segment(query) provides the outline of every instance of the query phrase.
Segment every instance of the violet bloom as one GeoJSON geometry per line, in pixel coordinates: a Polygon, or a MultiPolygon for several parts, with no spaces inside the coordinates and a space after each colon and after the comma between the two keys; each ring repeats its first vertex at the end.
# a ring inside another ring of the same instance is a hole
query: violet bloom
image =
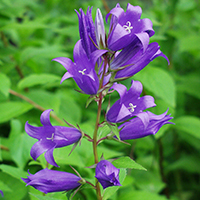
{"type": "Polygon", "coordinates": [[[146,95],[142,97],[140,97],[143,88],[141,83],[138,81],[133,81],[132,79],[132,84],[130,89],[127,92],[127,88],[124,85],[120,84],[114,84],[111,88],[115,90],[119,93],[120,97],[120,99],[116,101],[113,105],[108,111],[106,115],[106,118],[108,122],[116,123],[125,121],[126,120],[134,116],[140,116],[143,110],[157,105],[154,103],[154,99],[152,96],[146,95]]]}
{"type": "Polygon", "coordinates": [[[2,190],[0,190],[0,194],[2,195],[3,198],[4,195],[2,190]]]}
{"type": "Polygon", "coordinates": [[[112,15],[111,19],[110,30],[110,34],[108,38],[108,48],[114,51],[119,50],[125,47],[132,42],[135,38],[139,39],[142,45],[144,50],[146,49],[149,43],[149,37],[153,36],[154,35],[154,31],[152,27],[152,23],[150,19],[141,19],[142,9],[138,6],[132,6],[132,5],[128,3],[126,12],[121,8],[119,4],[114,8],[107,14],[106,19],[107,20],[110,15],[112,15]]]}
{"type": "Polygon", "coordinates": [[[95,28],[92,18],[91,11],[92,13],[92,8],[89,8],[89,6],[85,15],[82,9],[79,9],[80,13],[80,15],[78,11],[76,11],[76,12],[78,16],[79,22],[79,30],[81,42],[84,49],[89,59],[91,53],[97,49],[94,44],[95,43],[96,45],[95,28]]]}
{"type": "Polygon", "coordinates": [[[174,118],[169,116],[171,115],[167,115],[168,109],[166,112],[160,115],[156,115],[148,111],[145,114],[148,116],[143,115],[143,117],[147,117],[148,119],[148,123],[146,124],[143,123],[144,120],[140,120],[142,119],[138,117],[132,119],[129,121],[124,123],[119,126],[119,129],[122,128],[120,131],[120,139],[123,140],[135,139],[140,138],[153,134],[155,135],[164,124],[173,124],[173,123],[168,121],[174,118]]]}
{"type": "Polygon", "coordinates": [[[82,179],[81,178],[73,174],[65,172],[60,171],[50,170],[46,168],[47,169],[44,169],[39,171],[35,174],[34,175],[29,173],[29,177],[28,175],[27,178],[21,178],[26,184],[27,187],[29,185],[40,191],[47,194],[47,193],[63,191],[66,191],[74,189],[80,186],[81,184],[78,182],[82,179]]]}
{"type": "Polygon", "coordinates": [[[119,181],[119,172],[120,170],[113,166],[109,161],[105,160],[101,160],[97,165],[96,167],[95,176],[102,186],[103,188],[104,189],[111,186],[121,186],[120,182],[119,181]]]}
{"type": "Polygon", "coordinates": [[[160,56],[164,57],[168,62],[169,65],[169,61],[168,58],[160,51],[160,47],[157,42],[152,42],[154,43],[149,44],[145,51],[143,51],[143,50],[138,43],[135,46],[131,47],[130,45],[122,50],[113,61],[111,64],[111,69],[117,69],[121,67],[124,69],[120,69],[122,70],[117,71],[115,78],[123,78],[132,76],[137,73],[141,70],[157,57],[160,56]],[[126,52],[128,52],[127,55],[126,57],[126,52]],[[128,66],[124,68],[123,67],[123,66],[128,66]],[[132,55],[130,54],[131,52],[132,54],[132,55]]]}
{"type": "Polygon", "coordinates": [[[49,118],[50,118],[50,113],[52,111],[51,109],[44,111],[41,115],[40,120],[43,126],[41,127],[37,127],[30,125],[27,121],[25,125],[25,130],[28,135],[39,140],[35,143],[31,149],[30,153],[32,158],[35,160],[43,153],[45,152],[45,157],[48,163],[57,167],[58,167],[53,157],[53,152],[55,148],[58,148],[70,145],[79,141],[82,136],[81,132],[78,129],[70,127],[58,126],[52,126],[52,125],[49,118]]]}
{"type": "Polygon", "coordinates": [[[71,77],[73,78],[79,87],[84,93],[92,95],[97,94],[97,92],[99,88],[99,80],[97,75],[95,71],[95,64],[98,58],[108,50],[97,50],[92,53],[90,57],[91,58],[88,58],[80,40],[76,43],[73,53],[74,59],[74,64],[69,58],[63,57],[54,58],[53,60],[58,62],[63,65],[66,69],[67,71],[64,75],[61,80],[61,83],[65,80],[71,77]]]}
{"type": "Polygon", "coordinates": [[[104,48],[106,47],[105,38],[106,36],[105,31],[103,18],[101,13],[100,9],[97,9],[95,21],[95,32],[97,43],[99,47],[104,47],[104,48]]]}

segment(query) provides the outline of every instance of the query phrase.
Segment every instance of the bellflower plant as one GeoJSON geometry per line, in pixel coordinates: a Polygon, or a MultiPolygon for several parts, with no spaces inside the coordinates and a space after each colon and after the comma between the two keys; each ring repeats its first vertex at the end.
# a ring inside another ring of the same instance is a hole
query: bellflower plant
{"type": "MultiPolygon", "coordinates": [[[[131,77],[145,67],[158,56],[164,57],[169,62],[167,57],[161,52],[160,47],[157,42],[149,43],[149,38],[154,35],[153,25],[150,19],[141,19],[142,10],[139,6],[135,6],[128,4],[125,12],[118,3],[106,16],[106,22],[110,21],[108,36],[106,33],[104,22],[100,9],[97,9],[95,21],[92,18],[92,8],[88,7],[86,15],[81,8],[76,12],[78,16],[80,40],[74,45],[73,55],[74,61],[65,57],[59,57],[52,59],[63,65],[67,71],[61,79],[61,83],[68,78],[73,78],[83,94],[88,95],[87,107],[93,100],[97,105],[96,121],[94,127],[93,134],[86,134],[77,124],[77,128],[65,121],[69,127],[61,126],[53,126],[50,121],[50,115],[51,109],[46,110],[41,114],[40,121],[43,126],[39,127],[33,126],[26,122],[25,129],[28,135],[39,140],[32,146],[30,154],[35,161],[43,152],[47,162],[55,167],[58,167],[53,155],[54,148],[61,148],[75,143],[72,150],[82,138],[92,143],[92,147],[94,159],[94,164],[88,168],[95,168],[95,181],[90,182],[91,176],[85,179],[81,178],[80,174],[72,167],[78,176],[67,172],[63,172],[46,168],[41,170],[33,175],[28,172],[30,176],[21,179],[28,185],[31,186],[44,193],[73,190],[80,187],[85,183],[89,184],[96,192],[97,199],[102,200],[104,196],[101,188],[108,190],[112,187],[121,186],[126,175],[125,166],[119,165],[120,161],[111,163],[111,161],[99,159],[98,147],[104,140],[109,139],[124,143],[123,140],[135,139],[156,134],[163,125],[172,123],[170,115],[167,115],[168,110],[160,115],[156,115],[147,110],[148,108],[155,107],[154,98],[149,95],[141,96],[143,87],[141,82],[133,80],[131,77]],[[112,98],[113,91],[118,91],[120,98],[111,105],[106,100],[108,95],[112,98]],[[119,81],[131,78],[131,87],[129,89],[119,81]],[[106,136],[101,138],[101,134],[104,126],[108,126],[109,132],[106,136]],[[102,113],[107,113],[103,116],[102,117],[102,113]],[[102,109],[107,107],[106,111],[102,109]]],[[[129,165],[137,164],[134,160],[128,159],[129,165]]],[[[116,190],[110,190],[111,194],[116,190]]],[[[46,165],[50,168],[52,166],[46,165]]]]}
{"type": "Polygon", "coordinates": [[[95,176],[102,186],[103,188],[104,189],[111,186],[121,186],[120,182],[119,181],[119,172],[120,170],[116,168],[113,164],[106,160],[102,160],[97,164],[95,174],[95,176]]]}
{"type": "Polygon", "coordinates": [[[27,121],[25,125],[25,130],[29,136],[30,136],[39,140],[35,143],[32,148],[30,153],[33,159],[36,160],[41,154],[45,152],[45,157],[48,163],[49,163],[57,167],[58,167],[53,157],[53,152],[55,148],[58,148],[70,145],[79,141],[82,135],[80,131],[77,129],[72,127],[56,126],[52,126],[52,125],[49,118],[50,118],[50,113],[52,110],[51,109],[44,111],[41,115],[40,120],[43,126],[41,127],[37,127],[30,125],[27,121]]]}
{"type": "Polygon", "coordinates": [[[37,172],[37,173],[33,175],[28,172],[29,174],[30,175],[26,177],[28,178],[22,178],[22,180],[27,184],[25,185],[29,185],[42,192],[46,194],[49,193],[53,192],[66,191],[74,189],[80,186],[81,185],[80,180],[81,182],[81,178],[71,173],[63,172],[62,171],[50,170],[46,168],[37,172]]]}

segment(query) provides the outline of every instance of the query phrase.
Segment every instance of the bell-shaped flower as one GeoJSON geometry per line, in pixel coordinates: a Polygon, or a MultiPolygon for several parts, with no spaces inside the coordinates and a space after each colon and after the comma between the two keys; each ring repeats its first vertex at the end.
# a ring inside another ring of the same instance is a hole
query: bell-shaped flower
{"type": "Polygon", "coordinates": [[[97,50],[96,46],[93,44],[96,44],[95,29],[95,28],[92,17],[91,13],[92,11],[92,6],[90,9],[89,6],[85,15],[83,11],[81,8],[79,9],[80,13],[79,12],[75,10],[78,16],[79,22],[79,32],[82,45],[89,59],[91,53],[96,50],[97,50]]]}
{"type": "Polygon", "coordinates": [[[97,92],[99,88],[99,79],[95,71],[95,64],[98,58],[108,50],[97,50],[92,53],[90,57],[91,58],[88,58],[80,40],[76,43],[73,53],[74,58],[74,62],[73,63],[71,59],[65,57],[61,57],[55,58],[53,60],[58,62],[63,65],[66,69],[67,71],[64,75],[61,80],[61,83],[65,80],[71,77],[73,78],[79,87],[84,93],[92,95],[97,94],[97,92]]]}
{"type": "Polygon", "coordinates": [[[68,191],[76,188],[80,186],[82,184],[78,182],[82,179],[81,178],[71,173],[63,172],[62,171],[50,170],[46,168],[47,169],[43,169],[34,174],[30,174],[28,170],[29,176],[26,177],[28,178],[21,178],[26,184],[27,187],[29,185],[40,191],[46,194],[49,193],[53,192],[68,191]]]}
{"type": "Polygon", "coordinates": [[[152,42],[154,43],[149,44],[145,51],[144,51],[138,43],[134,46],[131,47],[131,45],[128,46],[121,51],[113,61],[111,64],[111,69],[117,70],[119,68],[121,68],[121,70],[118,70],[115,77],[116,79],[121,78],[129,77],[132,76],[137,73],[141,70],[157,57],[160,56],[164,57],[168,62],[169,65],[169,61],[168,58],[160,51],[160,47],[157,42],[152,42]],[[127,53],[127,57],[126,55],[127,53]]]}
{"type": "Polygon", "coordinates": [[[119,181],[119,172],[120,170],[116,168],[113,164],[106,160],[102,160],[96,165],[95,176],[102,186],[103,188],[104,189],[111,186],[121,186],[120,182],[119,181]]]}
{"type": "Polygon", "coordinates": [[[106,47],[105,38],[106,37],[104,23],[102,15],[100,9],[97,9],[95,21],[95,32],[97,43],[98,46],[100,47],[104,47],[104,48],[106,47]]]}
{"type": "Polygon", "coordinates": [[[128,3],[126,12],[121,8],[119,4],[108,13],[106,17],[106,22],[110,15],[112,15],[111,20],[109,37],[108,38],[108,48],[114,51],[120,50],[130,44],[135,38],[139,39],[145,51],[149,43],[149,37],[153,36],[154,35],[154,31],[152,27],[152,23],[150,19],[144,18],[146,19],[141,19],[142,9],[138,6],[132,6],[132,5],[128,3]]]}
{"type": "Polygon", "coordinates": [[[174,118],[169,116],[171,115],[167,115],[168,109],[167,111],[160,115],[156,115],[148,111],[142,116],[149,119],[144,121],[149,121],[145,124],[143,123],[144,119],[142,120],[141,118],[143,117],[138,117],[131,119],[131,120],[120,125],[118,128],[121,129],[119,133],[120,137],[121,140],[125,140],[141,138],[149,135],[154,134],[155,135],[164,124],[173,124],[173,123],[168,121],[174,118]]]}
{"type": "Polygon", "coordinates": [[[108,111],[106,115],[106,118],[108,122],[117,123],[122,122],[134,116],[136,116],[140,117],[140,115],[143,111],[144,110],[150,107],[156,106],[154,102],[154,98],[152,96],[146,95],[142,97],[140,97],[143,88],[142,84],[138,81],[133,81],[132,79],[132,84],[129,90],[127,90],[127,89],[124,85],[115,83],[111,88],[112,89],[116,90],[119,94],[120,95],[120,99],[115,102],[108,111]]]}
{"type": "Polygon", "coordinates": [[[56,126],[52,126],[51,122],[50,121],[50,115],[51,109],[44,111],[41,115],[40,119],[41,123],[44,126],[38,127],[37,127],[30,125],[27,121],[25,125],[25,130],[28,135],[34,138],[38,139],[38,140],[33,146],[30,153],[32,158],[35,160],[43,153],[45,152],[45,157],[48,163],[57,167],[58,167],[54,159],[53,154],[54,149],[70,145],[79,141],[82,136],[82,133],[77,129],[72,127],[56,126]]]}

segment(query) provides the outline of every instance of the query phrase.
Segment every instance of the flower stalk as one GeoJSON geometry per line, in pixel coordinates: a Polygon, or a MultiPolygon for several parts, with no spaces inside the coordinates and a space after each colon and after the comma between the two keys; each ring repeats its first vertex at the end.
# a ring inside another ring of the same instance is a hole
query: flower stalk
{"type": "MultiPolygon", "coordinates": [[[[98,128],[99,128],[101,112],[103,96],[103,92],[102,90],[99,94],[98,103],[97,101],[98,105],[97,116],[96,121],[95,128],[93,136],[93,145],[94,161],[96,165],[99,162],[98,159],[97,144],[98,146],[97,136],[98,128]]],[[[107,61],[107,55],[105,55],[104,58],[105,59],[104,62],[104,67],[102,76],[100,82],[100,87],[98,88],[102,89],[103,85],[104,76],[105,76],[107,61]]],[[[96,179],[96,191],[98,199],[99,200],[103,199],[101,197],[101,195],[100,186],[98,181],[96,179]]]]}

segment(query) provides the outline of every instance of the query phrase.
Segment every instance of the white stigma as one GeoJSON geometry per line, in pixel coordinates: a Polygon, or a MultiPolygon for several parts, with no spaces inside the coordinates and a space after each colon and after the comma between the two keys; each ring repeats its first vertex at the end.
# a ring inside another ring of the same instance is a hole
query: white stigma
{"type": "Polygon", "coordinates": [[[136,110],[134,108],[138,107],[137,106],[132,104],[133,103],[129,103],[129,104],[130,107],[127,108],[131,110],[129,111],[132,113],[136,110]]]}
{"type": "Polygon", "coordinates": [[[131,27],[131,23],[132,22],[128,21],[125,23],[127,24],[122,27],[129,33],[131,33],[131,29],[133,29],[132,25],[131,27]]]}
{"type": "Polygon", "coordinates": [[[83,71],[79,70],[78,72],[82,74],[82,75],[86,75],[85,74],[86,69],[81,70],[83,71]]]}
{"type": "Polygon", "coordinates": [[[48,140],[52,140],[52,142],[54,138],[54,134],[53,132],[51,138],[45,138],[48,140]]]}

